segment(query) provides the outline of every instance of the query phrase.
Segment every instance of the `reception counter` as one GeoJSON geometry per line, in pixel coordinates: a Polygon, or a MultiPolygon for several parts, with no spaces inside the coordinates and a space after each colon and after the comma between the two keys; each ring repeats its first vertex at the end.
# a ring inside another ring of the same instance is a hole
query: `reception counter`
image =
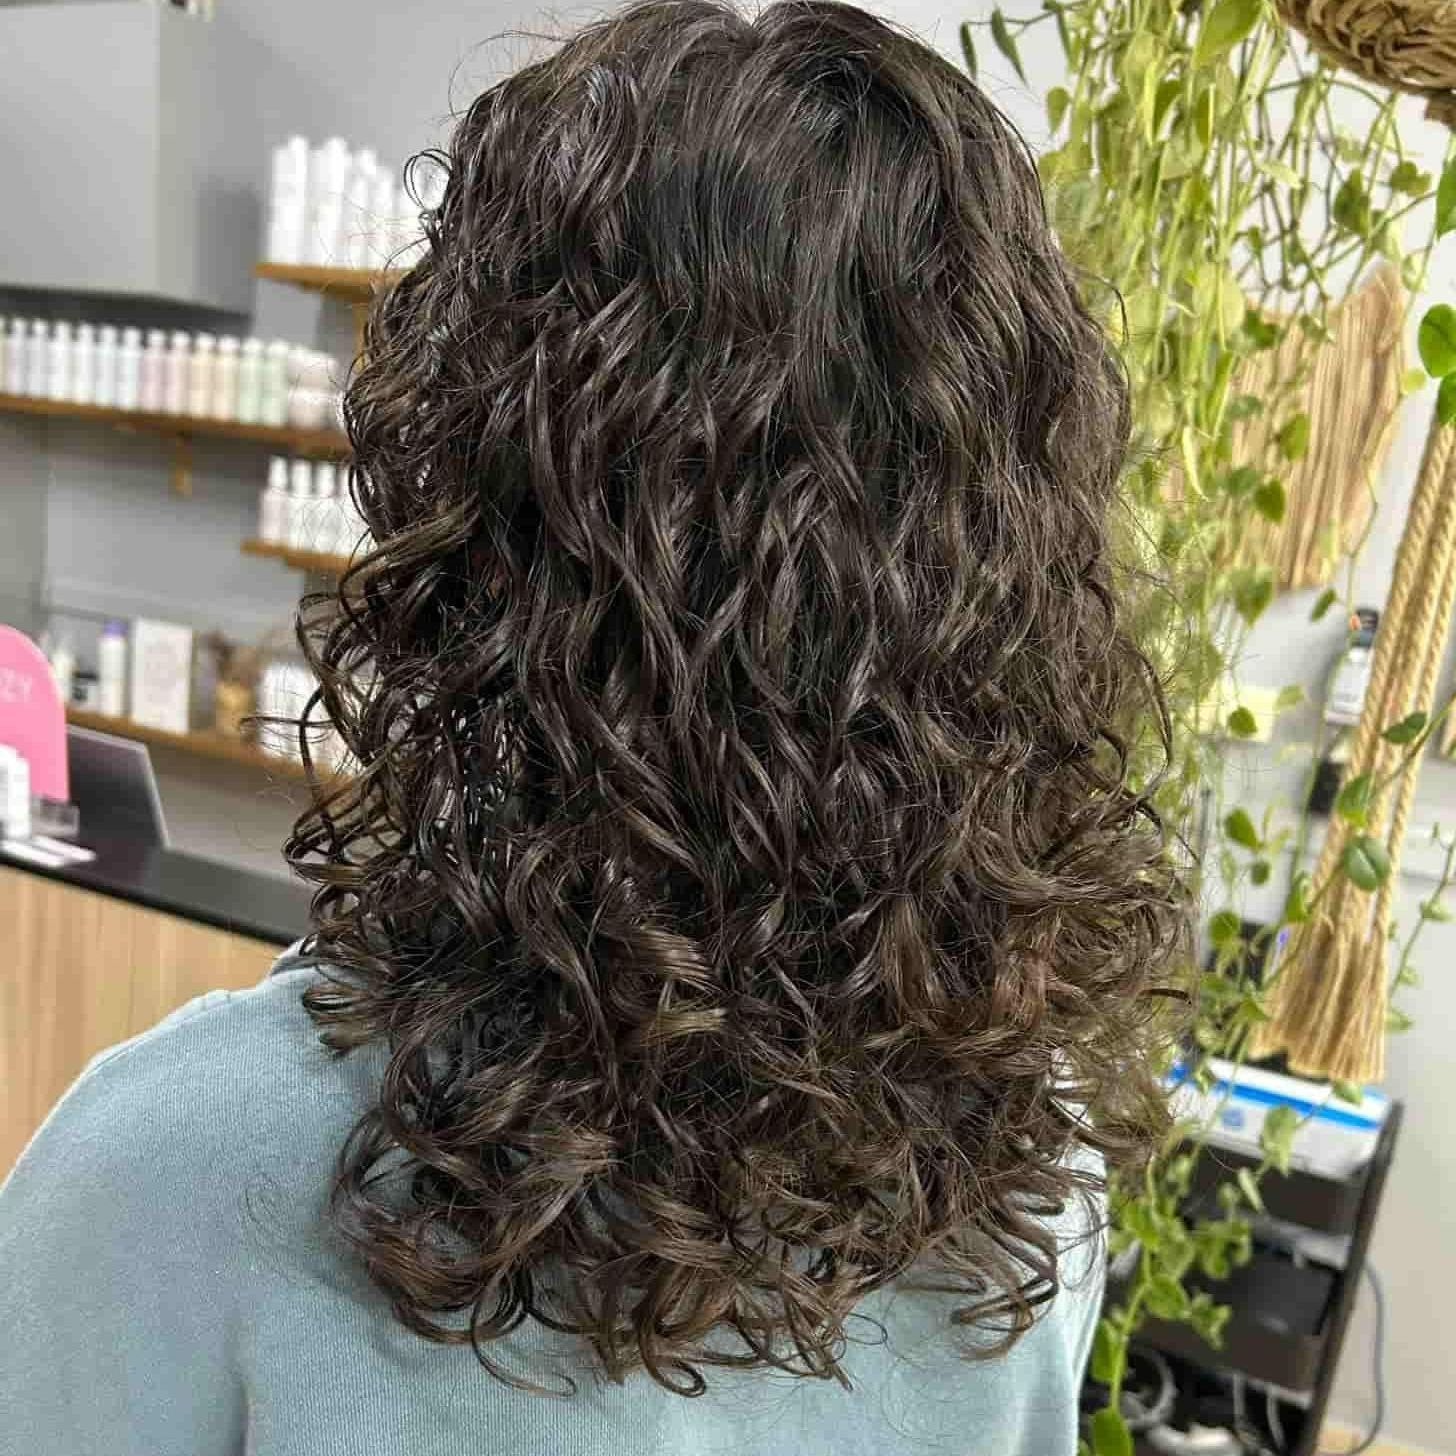
{"type": "Polygon", "coordinates": [[[143,1031],[177,1006],[211,989],[243,989],[260,981],[280,949],[305,933],[309,894],[295,883],[163,849],[138,846],[122,837],[94,831],[81,839],[98,857],[86,865],[51,868],[22,863],[0,854],[0,917],[7,953],[0,984],[0,1173],[3,1177],[55,1102],[96,1052],[143,1031]]]}

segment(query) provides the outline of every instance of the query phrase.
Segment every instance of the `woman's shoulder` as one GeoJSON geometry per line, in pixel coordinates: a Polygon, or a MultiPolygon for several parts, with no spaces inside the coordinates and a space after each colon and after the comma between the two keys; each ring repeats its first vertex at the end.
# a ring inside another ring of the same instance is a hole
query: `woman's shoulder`
{"type": "Polygon", "coordinates": [[[46,1118],[15,1167],[17,1177],[36,1159],[86,1165],[99,1174],[145,1169],[202,1184],[215,1175],[219,1159],[233,1159],[250,1145],[262,1150],[341,1137],[363,1107],[370,1076],[378,1074],[367,1051],[341,1059],[324,1047],[300,997],[320,973],[315,966],[280,961],[266,978],[248,990],[211,991],[182,1005],[150,1028],[95,1055],[46,1118]]]}

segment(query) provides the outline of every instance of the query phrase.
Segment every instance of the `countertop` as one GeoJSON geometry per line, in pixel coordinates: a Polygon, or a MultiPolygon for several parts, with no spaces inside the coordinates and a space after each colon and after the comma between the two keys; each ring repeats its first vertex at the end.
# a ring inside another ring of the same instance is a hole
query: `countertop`
{"type": "Polygon", "coordinates": [[[76,843],[96,853],[94,862],[52,868],[18,860],[0,851],[0,865],[108,895],[194,922],[284,946],[299,938],[307,930],[310,892],[300,883],[172,850],[148,846],[100,827],[88,833],[84,824],[76,843]]]}

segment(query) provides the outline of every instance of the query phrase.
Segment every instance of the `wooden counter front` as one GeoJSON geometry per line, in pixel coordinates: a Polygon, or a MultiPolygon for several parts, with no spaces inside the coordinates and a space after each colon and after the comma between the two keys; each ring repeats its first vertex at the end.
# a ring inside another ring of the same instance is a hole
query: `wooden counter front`
{"type": "Polygon", "coordinates": [[[96,1052],[145,1030],[175,1008],[210,989],[245,989],[261,980],[280,951],[276,945],[218,930],[16,869],[0,868],[0,943],[6,948],[0,966],[0,1180],[5,1176],[44,1117],[96,1052]]]}

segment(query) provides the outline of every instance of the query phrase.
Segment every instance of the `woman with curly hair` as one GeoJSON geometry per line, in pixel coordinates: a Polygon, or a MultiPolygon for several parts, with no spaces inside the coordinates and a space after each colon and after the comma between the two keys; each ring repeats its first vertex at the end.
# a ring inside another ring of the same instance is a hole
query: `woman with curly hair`
{"type": "Polygon", "coordinates": [[[1031,159],[978,87],[928,48],[860,10],[822,0],[784,0],[749,18],[717,0],[646,0],[593,25],[479,96],[455,128],[424,255],[376,307],[345,402],[357,502],[375,543],[299,630],[352,772],[317,784],[286,855],[315,889],[313,931],[256,991],[211,996],[93,1062],[31,1145],[0,1198],[0,1451],[55,1456],[458,1456],[462,1453],[1059,1456],[1074,1449],[1079,1378],[1099,1309],[1103,1168],[1142,1155],[1164,1125],[1152,1064],[1157,978],[1181,931],[1180,887],[1147,791],[1129,779],[1129,742],[1167,737],[1156,682],[1120,623],[1107,525],[1128,432],[1125,385],[1049,233],[1031,159]]]}

